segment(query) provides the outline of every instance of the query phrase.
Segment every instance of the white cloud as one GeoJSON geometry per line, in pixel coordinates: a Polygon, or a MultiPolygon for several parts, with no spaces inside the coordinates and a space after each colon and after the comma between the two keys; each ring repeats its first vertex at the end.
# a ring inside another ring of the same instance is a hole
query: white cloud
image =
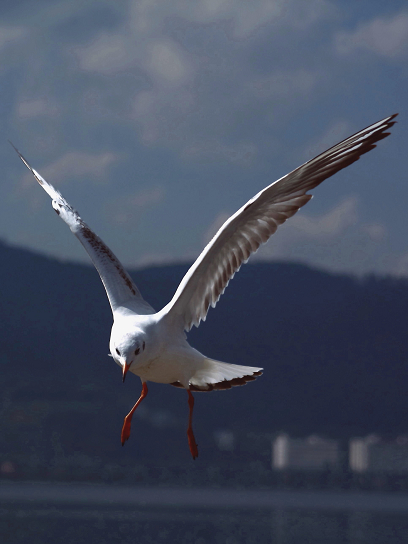
{"type": "Polygon", "coordinates": [[[28,119],[41,116],[54,116],[59,112],[56,106],[45,99],[35,99],[33,100],[24,100],[17,104],[17,116],[22,119],[28,119]]]}
{"type": "Polygon", "coordinates": [[[361,50],[369,51],[383,57],[390,58],[394,58],[408,54],[408,12],[404,10],[390,17],[380,17],[364,23],[360,25],[353,31],[345,31],[337,33],[335,37],[335,47],[338,53],[344,55],[349,55],[361,50]]]}
{"type": "Polygon", "coordinates": [[[235,145],[225,145],[218,141],[211,140],[207,142],[200,142],[192,143],[191,145],[187,144],[183,152],[183,157],[187,158],[196,159],[200,158],[206,161],[223,159],[232,163],[236,162],[242,164],[250,164],[256,155],[257,151],[255,144],[242,142],[235,145]]]}
{"type": "Polygon", "coordinates": [[[385,240],[387,235],[387,229],[384,224],[374,223],[370,223],[362,226],[362,231],[367,233],[370,238],[374,241],[379,242],[381,242],[385,240]]]}
{"type": "Polygon", "coordinates": [[[313,90],[317,81],[317,74],[311,71],[301,68],[290,71],[283,71],[279,70],[267,76],[260,77],[256,77],[248,83],[248,88],[253,95],[258,99],[267,100],[284,97],[308,94],[313,90]]]}
{"type": "Polygon", "coordinates": [[[27,32],[25,28],[17,26],[0,26],[0,48],[3,48],[8,45],[17,41],[26,36],[27,32]]]}
{"type": "Polygon", "coordinates": [[[203,0],[199,2],[192,2],[188,0],[175,0],[171,2],[164,2],[160,0],[134,0],[131,6],[131,19],[133,27],[139,32],[148,32],[157,31],[168,18],[178,17],[186,21],[206,25],[216,22],[226,22],[230,24],[232,31],[232,37],[236,39],[245,39],[257,30],[267,25],[276,23],[281,26],[300,27],[307,27],[324,18],[328,17],[332,12],[331,4],[324,0],[310,0],[306,3],[301,0],[253,0],[249,2],[245,0],[203,0]]]}
{"type": "Polygon", "coordinates": [[[161,186],[156,186],[134,193],[130,195],[126,195],[109,202],[107,206],[107,215],[111,223],[123,225],[127,224],[132,226],[140,220],[141,214],[155,206],[164,200],[165,196],[165,189],[161,186]]]}
{"type": "Polygon", "coordinates": [[[129,15],[123,27],[110,35],[114,39],[110,40],[106,34],[98,42],[94,42],[92,46],[94,53],[96,49],[119,52],[119,62],[124,56],[123,42],[130,46],[130,39],[137,40],[138,46],[142,48],[150,40],[154,40],[163,35],[167,24],[173,20],[183,21],[184,25],[193,23],[201,25],[218,24],[228,24],[232,30],[231,34],[234,39],[246,39],[257,30],[275,24],[280,28],[288,27],[297,29],[312,26],[317,22],[332,16],[333,10],[331,3],[326,0],[311,0],[306,3],[301,0],[254,0],[249,3],[245,0],[203,0],[199,2],[192,2],[188,0],[175,0],[171,2],[165,2],[161,0],[133,0],[130,4],[129,15]]]}
{"type": "Polygon", "coordinates": [[[225,141],[239,110],[241,117],[247,117],[246,112],[265,107],[265,103],[275,104],[276,99],[289,104],[299,96],[310,95],[316,84],[317,74],[302,67],[285,70],[276,68],[267,73],[253,69],[248,52],[255,46],[253,34],[259,29],[264,29],[275,25],[278,33],[287,27],[296,32],[326,18],[331,11],[330,3],[324,0],[312,0],[306,4],[298,0],[255,0],[249,4],[246,0],[204,0],[200,2],[181,0],[166,2],[159,0],[138,0],[130,2],[128,17],[111,31],[104,31],[84,45],[69,48],[77,59],[80,70],[111,77],[100,80],[101,96],[105,93],[107,105],[112,87],[111,75],[132,75],[132,82],[128,91],[135,89],[126,107],[121,110],[128,116],[131,109],[142,142],[146,145],[163,143],[172,148],[178,148],[185,157],[196,158],[203,156],[233,160],[244,155],[250,157],[243,147],[256,147],[252,141],[235,144],[225,141]],[[193,38],[196,28],[198,39],[193,38]]]}
{"type": "MultiPolygon", "coordinates": [[[[283,71],[279,70],[264,77],[248,75],[246,84],[239,80],[243,74],[229,73],[232,87],[222,92],[212,88],[225,78],[223,66],[213,66],[213,72],[207,75],[209,79],[196,83],[194,74],[200,74],[200,68],[193,68],[186,62],[175,72],[181,75],[176,78],[177,84],[172,87],[167,80],[163,82],[157,79],[151,90],[143,90],[135,96],[133,108],[134,119],[140,127],[143,143],[149,144],[165,140],[171,142],[171,146],[179,146],[184,157],[191,159],[208,158],[214,160],[222,159],[232,162],[238,161],[247,163],[252,160],[257,151],[257,146],[251,141],[228,143],[224,141],[224,134],[230,130],[231,119],[235,119],[237,110],[243,114],[249,108],[260,107],[260,102],[275,104],[277,98],[281,107],[283,102],[290,104],[300,97],[310,95],[315,87],[318,77],[315,73],[302,69],[283,71]],[[201,85],[208,86],[205,94],[201,92],[201,85]],[[215,103],[212,99],[213,93],[219,97],[215,103]]],[[[149,77],[154,73],[150,65],[149,77]]]]}
{"type": "Polygon", "coordinates": [[[190,79],[192,68],[188,54],[173,40],[154,35],[148,36],[139,35],[130,31],[129,27],[126,23],[118,33],[102,33],[88,45],[70,48],[71,52],[76,57],[81,70],[99,73],[106,75],[121,73],[125,71],[144,76],[150,85],[158,84],[166,86],[179,86],[190,79]]]}
{"type": "Polygon", "coordinates": [[[326,214],[316,217],[312,217],[300,212],[290,219],[285,230],[286,240],[285,245],[292,240],[293,241],[300,239],[318,240],[327,239],[339,236],[342,232],[350,226],[356,224],[358,219],[357,208],[357,199],[354,197],[349,197],[326,214]]]}
{"type": "MultiPolygon", "coordinates": [[[[262,246],[257,255],[263,259],[268,258],[285,258],[290,251],[291,246],[295,246],[298,242],[311,241],[317,242],[330,240],[339,236],[349,227],[356,224],[358,220],[357,205],[357,199],[354,197],[349,197],[330,211],[320,216],[314,217],[305,214],[303,210],[299,212],[278,229],[278,234],[272,235],[272,241],[265,246],[262,246]]],[[[209,242],[223,224],[233,214],[228,212],[221,212],[210,226],[205,232],[203,238],[205,245],[209,242]]],[[[381,226],[377,224],[377,229],[381,226]]]]}
{"type": "Polygon", "coordinates": [[[170,90],[166,88],[157,87],[151,91],[143,91],[137,94],[134,100],[133,111],[133,118],[139,127],[142,141],[147,145],[164,140],[173,147],[181,143],[184,148],[184,140],[188,140],[189,132],[188,130],[189,116],[194,110],[195,100],[188,88],[182,88],[170,90]]]}
{"type": "Polygon", "coordinates": [[[100,35],[89,44],[85,46],[71,48],[71,52],[74,54],[78,61],[80,69],[85,71],[96,72],[107,75],[119,72],[131,67],[136,56],[136,51],[129,45],[127,36],[119,33],[115,34],[110,34],[104,33],[100,35]]]}
{"type": "Polygon", "coordinates": [[[373,269],[373,265],[383,272],[389,269],[389,263],[381,259],[388,254],[387,245],[387,230],[385,226],[379,223],[365,223],[361,221],[358,212],[358,200],[354,197],[349,197],[327,213],[313,217],[305,214],[302,210],[281,227],[268,243],[260,249],[255,258],[262,260],[289,260],[303,262],[324,268],[333,270],[358,273],[366,273],[373,269]]]}
{"type": "Polygon", "coordinates": [[[234,37],[239,38],[245,38],[258,29],[263,27],[268,24],[275,23],[282,27],[307,28],[313,25],[317,21],[327,17],[331,12],[331,7],[329,3],[323,0],[311,0],[306,3],[298,0],[262,0],[255,2],[248,2],[245,0],[240,0],[236,2],[231,2],[234,8],[231,13],[233,22],[234,33],[234,37]]]}
{"type": "MultiPolygon", "coordinates": [[[[109,34],[104,33],[85,46],[71,48],[71,52],[76,56],[81,70],[109,76],[126,73],[136,76],[136,85],[132,85],[127,95],[136,87],[137,91],[129,100],[128,108],[124,108],[127,116],[131,115],[138,126],[142,141],[147,145],[164,139],[175,142],[178,138],[173,134],[191,111],[194,100],[191,90],[194,83],[195,70],[193,57],[173,40],[151,32],[137,34],[127,22],[119,32],[109,34]]],[[[105,82],[101,81],[101,89],[99,93],[103,101],[105,82]]],[[[111,91],[109,85],[106,90],[106,97],[111,91]]]]}
{"type": "MultiPolygon", "coordinates": [[[[351,196],[341,202],[331,210],[318,216],[311,216],[305,213],[303,209],[281,226],[266,244],[261,246],[258,252],[251,257],[251,261],[266,261],[285,260],[301,262],[331,270],[364,274],[373,270],[373,266],[383,273],[394,273],[398,275],[408,275],[408,254],[400,258],[390,255],[387,244],[388,234],[386,226],[380,223],[366,223],[360,220],[358,209],[358,201],[356,197],[351,196]]],[[[221,212],[203,235],[203,242],[205,246],[233,213],[221,212]]]]}
{"type": "MultiPolygon", "coordinates": [[[[47,180],[48,180],[54,185],[58,185],[66,178],[71,178],[87,176],[100,179],[105,179],[108,175],[108,167],[119,158],[112,153],[94,154],[85,153],[77,151],[67,153],[49,165],[38,169],[39,173],[47,180]]],[[[24,178],[25,185],[32,185],[32,175],[28,172],[24,178]]]]}
{"type": "Polygon", "coordinates": [[[161,40],[153,43],[150,49],[149,61],[144,65],[149,75],[154,76],[156,80],[159,78],[162,84],[179,85],[189,80],[189,75],[191,75],[191,67],[186,55],[177,45],[169,40],[161,40]]]}

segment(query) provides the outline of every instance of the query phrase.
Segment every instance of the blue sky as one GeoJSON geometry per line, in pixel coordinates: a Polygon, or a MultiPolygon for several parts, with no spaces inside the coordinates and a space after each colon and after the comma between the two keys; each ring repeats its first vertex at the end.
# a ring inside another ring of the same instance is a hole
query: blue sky
{"type": "Polygon", "coordinates": [[[6,141],[10,139],[46,179],[55,185],[127,266],[193,260],[223,221],[262,188],[346,136],[394,112],[401,113],[390,137],[358,162],[315,189],[315,198],[277,232],[253,259],[295,260],[338,272],[408,274],[408,183],[404,158],[407,149],[408,11],[406,1],[274,0],[173,0],[108,1],[98,0],[36,1],[1,2],[0,37],[1,121],[3,129],[0,157],[3,167],[0,206],[0,239],[66,260],[88,262],[86,253],[51,209],[49,198],[36,184],[6,141]]]}

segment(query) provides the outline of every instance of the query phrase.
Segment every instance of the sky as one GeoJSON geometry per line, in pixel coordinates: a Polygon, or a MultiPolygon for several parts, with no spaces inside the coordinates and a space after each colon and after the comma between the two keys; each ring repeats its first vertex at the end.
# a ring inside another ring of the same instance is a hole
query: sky
{"type": "Polygon", "coordinates": [[[90,262],[84,250],[51,208],[49,198],[36,183],[6,140],[11,140],[42,175],[59,190],[125,265],[134,267],[194,260],[225,220],[261,189],[342,139],[392,113],[400,114],[391,136],[363,158],[316,188],[311,202],[285,224],[252,259],[296,261],[335,272],[368,273],[408,276],[408,179],[404,158],[408,148],[408,9],[406,1],[350,0],[145,0],[91,0],[3,1],[0,5],[0,110],[3,140],[0,145],[2,167],[0,209],[0,240],[68,261],[90,262]]]}

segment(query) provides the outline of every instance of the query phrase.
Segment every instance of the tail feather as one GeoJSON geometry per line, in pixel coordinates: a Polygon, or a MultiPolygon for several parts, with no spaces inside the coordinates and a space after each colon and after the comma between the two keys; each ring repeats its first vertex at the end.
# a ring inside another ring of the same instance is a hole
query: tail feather
{"type": "MultiPolygon", "coordinates": [[[[191,391],[208,391],[229,389],[234,386],[245,385],[247,382],[255,380],[258,376],[262,375],[262,368],[252,367],[225,363],[205,358],[199,368],[189,380],[191,391]]],[[[175,382],[171,384],[177,387],[183,387],[180,382],[175,382]]]]}

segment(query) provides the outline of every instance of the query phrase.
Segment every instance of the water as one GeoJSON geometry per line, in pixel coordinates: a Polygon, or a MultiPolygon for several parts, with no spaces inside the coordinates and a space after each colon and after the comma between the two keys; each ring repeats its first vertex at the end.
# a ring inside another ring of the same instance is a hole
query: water
{"type": "Polygon", "coordinates": [[[126,543],[213,544],[310,544],[402,544],[408,541],[408,497],[395,495],[310,492],[249,491],[151,488],[49,484],[0,484],[0,542],[7,544],[68,543],[105,544],[126,543]]]}

